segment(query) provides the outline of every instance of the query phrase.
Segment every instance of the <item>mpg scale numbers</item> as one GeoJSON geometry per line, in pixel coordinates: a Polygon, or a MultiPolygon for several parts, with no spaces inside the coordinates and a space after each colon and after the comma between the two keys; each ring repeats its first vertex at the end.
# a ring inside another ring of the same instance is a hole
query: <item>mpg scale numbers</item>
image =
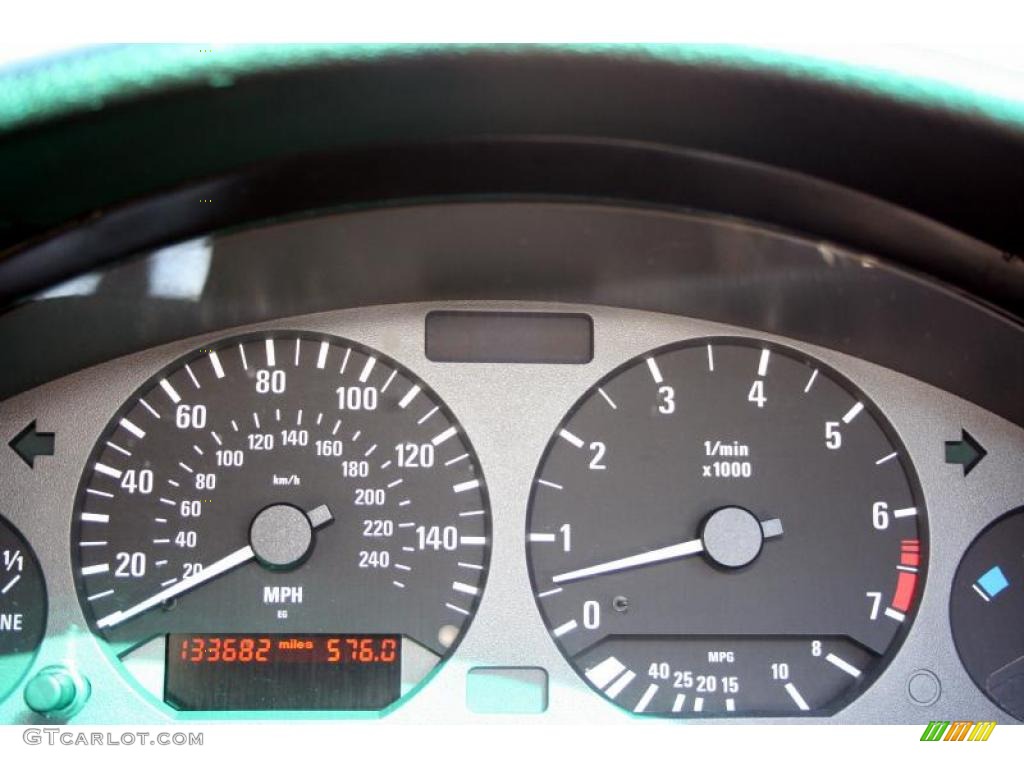
{"type": "Polygon", "coordinates": [[[821,715],[834,712],[862,691],[894,655],[914,615],[925,569],[926,517],[914,471],[892,428],[865,395],[827,366],[793,349],[743,339],[713,337],[656,350],[626,363],[584,394],[554,433],[537,471],[528,514],[528,559],[536,601],[553,638],[577,673],[606,699],[633,713],[664,716],[821,715]]]}
{"type": "Polygon", "coordinates": [[[80,601],[92,625],[120,654],[169,633],[352,633],[402,636],[403,671],[417,665],[423,674],[453,650],[471,620],[484,585],[489,556],[490,515],[485,485],[471,443],[444,404],[412,373],[372,350],[340,338],[304,333],[276,332],[230,339],[190,353],[146,383],[115,416],[96,445],[81,481],[72,533],[72,548],[80,601]]]}

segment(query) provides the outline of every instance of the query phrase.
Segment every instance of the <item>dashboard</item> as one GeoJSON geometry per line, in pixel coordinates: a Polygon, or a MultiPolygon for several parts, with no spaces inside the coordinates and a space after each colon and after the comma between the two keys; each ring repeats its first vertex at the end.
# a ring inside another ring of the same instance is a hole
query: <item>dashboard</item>
{"type": "MultiPolygon", "coordinates": [[[[93,216],[71,216],[76,186],[43,216],[28,203],[12,209],[0,272],[5,298],[0,416],[0,722],[96,724],[361,719],[422,724],[688,722],[921,723],[951,712],[983,722],[1024,720],[1024,269],[998,213],[946,218],[926,200],[844,185],[821,174],[690,149],[627,143],[622,126],[604,125],[614,141],[541,138],[524,111],[510,115],[519,139],[485,137],[420,144],[283,154],[231,168],[182,168],[176,183],[131,191],[97,183],[93,216]],[[654,167],[674,184],[648,186],[654,167]],[[342,190],[358,170],[367,187],[342,190]]],[[[185,114],[210,92],[189,90],[130,100],[101,114],[14,130],[3,145],[25,154],[34,135],[96,136],[172,107],[185,114]]],[[[461,64],[429,59],[381,64],[384,80],[461,64]]],[[[537,60],[487,57],[483,64],[536,77],[537,60]]],[[[261,111],[282,83],[278,72],[263,81],[250,107],[261,111]]],[[[685,75],[741,89],[718,69],[680,70],[685,75]]],[[[326,92],[343,72],[300,72],[326,92]]],[[[580,55],[579,70],[612,64],[580,55]]],[[[1019,160],[1024,142],[1017,133],[1007,157],[1019,160]]],[[[113,139],[98,154],[128,151],[113,139]]]]}

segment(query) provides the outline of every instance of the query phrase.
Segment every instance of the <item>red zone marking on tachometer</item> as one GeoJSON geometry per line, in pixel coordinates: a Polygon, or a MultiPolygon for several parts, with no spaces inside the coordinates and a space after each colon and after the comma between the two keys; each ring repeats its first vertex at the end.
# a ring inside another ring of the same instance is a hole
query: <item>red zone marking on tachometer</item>
{"type": "MultiPolygon", "coordinates": [[[[900,571],[898,575],[896,589],[892,600],[891,607],[903,613],[908,612],[912,604],[915,594],[918,576],[916,572],[900,571]]],[[[920,541],[915,539],[901,540],[900,566],[918,568],[920,563],[920,541]]]]}

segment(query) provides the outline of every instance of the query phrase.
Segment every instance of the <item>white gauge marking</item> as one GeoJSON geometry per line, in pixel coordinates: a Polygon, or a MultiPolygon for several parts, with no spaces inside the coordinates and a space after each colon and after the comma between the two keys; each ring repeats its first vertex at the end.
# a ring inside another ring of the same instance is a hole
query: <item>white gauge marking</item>
{"type": "Polygon", "coordinates": [[[542,479],[538,479],[537,482],[542,485],[555,489],[559,490],[563,490],[564,486],[553,482],[542,479]]]}
{"type": "Polygon", "coordinates": [[[21,578],[21,574],[16,574],[0,591],[0,595],[5,595],[11,589],[19,582],[21,578]]]}
{"type": "Polygon", "coordinates": [[[88,547],[107,546],[109,542],[105,541],[83,541],[79,542],[79,547],[88,547]]]}
{"type": "Polygon", "coordinates": [[[865,408],[861,402],[857,402],[842,418],[843,423],[848,424],[865,408]]]}
{"type": "Polygon", "coordinates": [[[810,709],[807,703],[802,696],[793,683],[789,682],[784,686],[786,691],[801,711],[807,711],[810,709]]]}
{"type": "Polygon", "coordinates": [[[397,374],[397,369],[394,369],[385,382],[380,391],[382,393],[386,392],[388,388],[396,376],[397,374]]]}
{"type": "Polygon", "coordinates": [[[913,516],[917,515],[917,507],[910,507],[908,508],[903,508],[894,510],[892,514],[894,518],[901,518],[913,516]]]}
{"type": "Polygon", "coordinates": [[[367,382],[377,362],[375,357],[371,355],[368,358],[362,370],[359,375],[358,380],[362,383],[367,382]]]}
{"type": "Polygon", "coordinates": [[[832,653],[828,653],[825,657],[827,661],[836,667],[854,678],[858,678],[861,674],[861,670],[854,666],[848,662],[832,653]]]}
{"type": "Polygon", "coordinates": [[[111,441],[107,440],[106,445],[115,450],[123,455],[131,457],[132,453],[111,441]]]}
{"type": "Polygon", "coordinates": [[[991,600],[977,584],[972,584],[972,587],[977,594],[986,602],[991,602],[991,600]]]}
{"type": "Polygon", "coordinates": [[[676,696],[672,706],[672,712],[677,713],[682,711],[685,704],[686,695],[681,693],[676,696]]]}
{"type": "Polygon", "coordinates": [[[339,372],[340,374],[344,374],[347,367],[347,364],[350,358],[351,352],[351,348],[346,348],[346,349],[339,372]]]}
{"type": "Polygon", "coordinates": [[[159,383],[162,388],[174,404],[180,403],[181,397],[170,383],[166,379],[162,379],[159,383]]]}
{"type": "Polygon", "coordinates": [[[460,536],[460,544],[465,545],[478,545],[476,546],[486,545],[487,541],[486,537],[480,536],[460,536]]]}
{"type": "Polygon", "coordinates": [[[186,364],[184,367],[194,385],[198,389],[202,389],[196,377],[189,364],[186,364]]]}
{"type": "Polygon", "coordinates": [[[120,421],[120,425],[137,438],[142,439],[146,437],[146,432],[140,428],[127,418],[122,418],[120,421]]]}
{"type": "Polygon", "coordinates": [[[894,458],[898,455],[898,452],[893,452],[885,456],[875,462],[876,465],[880,465],[894,458]]]}
{"type": "Polygon", "coordinates": [[[579,626],[576,620],[571,620],[557,627],[553,631],[553,635],[556,637],[560,637],[574,630],[579,626]]]}
{"type": "Polygon", "coordinates": [[[663,376],[657,363],[653,357],[649,357],[646,361],[654,382],[660,384],[664,381],[663,376]]]}
{"type": "Polygon", "coordinates": [[[564,590],[560,587],[557,587],[537,594],[537,598],[542,598],[556,594],[560,593],[564,590]]]}
{"type": "Polygon", "coordinates": [[[104,563],[91,566],[83,567],[81,570],[81,576],[87,576],[110,572],[109,571],[109,563],[104,563]]]}
{"type": "Polygon", "coordinates": [[[735,700],[732,698],[727,698],[725,702],[726,710],[727,712],[731,712],[735,711],[735,700]]]}
{"type": "Polygon", "coordinates": [[[94,470],[100,473],[117,479],[121,479],[122,473],[120,470],[110,467],[105,464],[97,462],[94,466],[94,470]]]}
{"type": "Polygon", "coordinates": [[[295,345],[295,351],[293,365],[298,367],[300,363],[300,349],[301,339],[296,338],[295,345]]]}
{"type": "Polygon", "coordinates": [[[617,405],[615,403],[606,392],[602,388],[598,388],[598,391],[604,399],[612,409],[617,409],[617,405]]]}
{"type": "Polygon", "coordinates": [[[461,582],[455,581],[452,585],[452,589],[457,592],[474,596],[478,594],[479,592],[478,588],[461,582]]]}
{"type": "Polygon", "coordinates": [[[627,669],[615,656],[610,656],[586,671],[584,676],[596,687],[602,690],[623,672],[627,669]]]}
{"type": "Polygon", "coordinates": [[[552,533],[535,533],[531,532],[528,537],[529,542],[534,543],[551,543],[556,541],[556,534],[552,533]]]}
{"type": "Polygon", "coordinates": [[[636,674],[632,670],[628,670],[611,685],[608,687],[605,693],[608,698],[613,700],[636,678],[636,674]]]}
{"type": "Polygon", "coordinates": [[[93,595],[88,596],[87,600],[91,602],[108,596],[114,594],[114,589],[109,589],[93,595]]]}
{"type": "Polygon", "coordinates": [[[238,346],[241,360],[244,370],[248,370],[247,359],[245,352],[244,346],[240,343],[238,346]]]}
{"type": "Polygon", "coordinates": [[[410,566],[404,565],[406,564],[395,563],[394,566],[397,569],[409,572],[412,570],[410,566]]]}
{"type": "Polygon", "coordinates": [[[276,356],[274,339],[268,338],[265,343],[266,355],[266,363],[268,367],[276,367],[276,356]]]}
{"type": "Polygon", "coordinates": [[[468,458],[469,454],[468,453],[464,453],[456,457],[445,462],[444,466],[450,466],[464,459],[468,458]]]}
{"type": "Polygon", "coordinates": [[[641,698],[635,706],[633,711],[637,713],[641,713],[645,711],[647,707],[656,694],[659,689],[658,684],[651,683],[645,691],[641,698]]]}
{"type": "Polygon", "coordinates": [[[459,483],[452,486],[455,493],[461,493],[472,490],[480,486],[480,480],[478,479],[471,480],[459,483]]]}
{"type": "Polygon", "coordinates": [[[888,617],[899,622],[903,622],[905,619],[905,614],[894,609],[890,608],[885,608],[884,614],[888,617]]]}
{"type": "Polygon", "coordinates": [[[468,569],[481,571],[484,570],[483,566],[481,565],[463,562],[460,561],[456,564],[460,567],[466,568],[468,569]]]}
{"type": "Polygon", "coordinates": [[[809,392],[813,385],[818,375],[818,369],[814,369],[804,389],[805,394],[809,392]]]}
{"type": "Polygon", "coordinates": [[[432,438],[431,442],[434,446],[438,446],[456,434],[457,434],[457,428],[451,425],[449,428],[432,438]]]}
{"type": "Polygon", "coordinates": [[[485,510],[471,510],[467,511],[461,512],[459,514],[460,517],[467,517],[480,516],[485,514],[485,510]]]}
{"type": "Polygon", "coordinates": [[[324,369],[329,351],[329,343],[326,341],[322,341],[320,345],[316,365],[317,369],[324,369]]]}
{"type": "Polygon", "coordinates": [[[434,408],[429,411],[422,417],[417,421],[417,425],[421,425],[425,422],[439,410],[439,406],[435,406],[434,408]]]}
{"type": "Polygon", "coordinates": [[[584,445],[584,441],[571,432],[565,429],[561,429],[558,435],[577,448],[582,448],[584,445]]]}
{"type": "Polygon", "coordinates": [[[703,707],[704,701],[703,697],[696,697],[694,701],[693,710],[695,712],[703,712],[703,707]]]}
{"type": "Polygon", "coordinates": [[[419,386],[414,384],[402,398],[399,402],[399,407],[404,410],[418,394],[421,390],[419,386]]]}
{"type": "Polygon", "coordinates": [[[88,513],[82,513],[79,519],[83,522],[108,523],[110,516],[106,514],[88,513]]]}
{"type": "Polygon", "coordinates": [[[761,350],[758,364],[757,373],[758,376],[762,377],[766,376],[771,353],[769,349],[766,348],[761,350]]]}
{"type": "Polygon", "coordinates": [[[225,373],[217,352],[211,351],[208,356],[216,377],[220,379],[224,378],[225,373]]]}
{"type": "Polygon", "coordinates": [[[446,602],[445,606],[454,611],[463,615],[468,616],[470,615],[469,611],[451,603],[446,602]]]}
{"type": "Polygon", "coordinates": [[[159,419],[161,418],[158,412],[149,405],[143,398],[139,398],[139,401],[155,418],[159,419]]]}

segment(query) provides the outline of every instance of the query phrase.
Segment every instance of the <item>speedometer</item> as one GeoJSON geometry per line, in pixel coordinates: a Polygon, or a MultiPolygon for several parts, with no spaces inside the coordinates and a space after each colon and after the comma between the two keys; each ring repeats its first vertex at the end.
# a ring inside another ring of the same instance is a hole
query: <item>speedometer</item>
{"type": "Polygon", "coordinates": [[[440,399],[412,373],[375,351],[336,337],[279,332],[227,340],[188,354],[145,384],[113,418],[96,446],[82,478],[72,532],[72,548],[80,601],[91,625],[127,663],[140,652],[164,665],[164,701],[180,709],[382,709],[401,697],[454,649],[473,616],[484,585],[489,552],[489,506],[479,463],[466,435],[440,399]]]}
{"type": "Polygon", "coordinates": [[[823,363],[778,345],[718,337],[660,349],[624,364],[584,395],[554,433],[537,473],[528,516],[528,556],[536,599],[554,640],[583,680],[616,705],[640,714],[688,717],[714,715],[799,715],[832,713],[868,685],[895,652],[912,619],[924,572],[925,512],[909,457],[888,422],[863,393],[823,363]]]}

